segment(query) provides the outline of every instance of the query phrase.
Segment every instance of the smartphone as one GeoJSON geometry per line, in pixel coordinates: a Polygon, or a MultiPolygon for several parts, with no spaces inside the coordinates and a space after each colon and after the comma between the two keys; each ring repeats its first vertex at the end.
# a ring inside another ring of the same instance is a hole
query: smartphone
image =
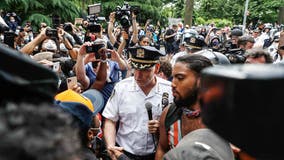
{"type": "Polygon", "coordinates": [[[77,77],[75,76],[73,77],[71,77],[67,78],[67,85],[68,89],[72,89],[76,84],[77,86],[77,77]]]}
{"type": "Polygon", "coordinates": [[[60,66],[60,62],[54,62],[53,65],[53,71],[55,72],[59,72],[60,66]]]}

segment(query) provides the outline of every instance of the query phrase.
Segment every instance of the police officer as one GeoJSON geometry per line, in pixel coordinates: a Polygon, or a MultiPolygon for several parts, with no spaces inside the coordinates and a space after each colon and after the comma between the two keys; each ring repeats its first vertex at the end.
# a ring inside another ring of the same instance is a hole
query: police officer
{"type": "Polygon", "coordinates": [[[205,38],[201,35],[196,35],[194,34],[184,40],[184,42],[182,43],[185,47],[186,48],[184,52],[180,52],[176,54],[172,57],[171,62],[171,63],[173,67],[175,63],[177,59],[177,58],[188,54],[192,54],[200,51],[206,46],[204,39],[205,38]]]}
{"type": "MultiPolygon", "coordinates": [[[[129,48],[131,55],[130,61],[131,65],[134,69],[134,76],[125,79],[116,84],[111,96],[108,101],[103,112],[103,116],[105,117],[105,121],[103,130],[107,148],[112,148],[118,146],[123,147],[125,153],[130,159],[149,160],[154,159],[155,153],[155,142],[156,141],[154,134],[157,133],[159,126],[159,120],[162,110],[162,106],[161,102],[163,93],[168,93],[169,97],[169,101],[171,104],[172,100],[171,83],[156,76],[159,70],[160,65],[159,62],[159,57],[163,55],[160,51],[153,47],[149,46],[137,46],[139,47],[129,48]],[[152,114],[153,120],[149,120],[146,107],[150,107],[150,111],[152,114]],[[116,127],[118,123],[118,129],[116,127]]],[[[111,159],[115,159],[115,155],[108,149],[111,159]]]]}

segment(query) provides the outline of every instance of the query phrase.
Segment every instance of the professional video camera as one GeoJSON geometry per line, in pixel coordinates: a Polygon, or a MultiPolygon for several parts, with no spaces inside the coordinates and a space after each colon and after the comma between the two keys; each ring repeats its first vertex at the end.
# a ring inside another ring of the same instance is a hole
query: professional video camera
{"type": "Polygon", "coordinates": [[[140,10],[140,7],[138,6],[131,6],[127,3],[123,3],[125,4],[121,7],[122,6],[117,6],[116,9],[115,14],[115,18],[120,21],[121,26],[122,24],[123,29],[127,29],[126,30],[131,26],[131,13],[134,13],[135,15],[139,14],[140,10]]]}
{"type": "Polygon", "coordinates": [[[231,49],[226,52],[225,55],[229,60],[232,64],[241,63],[245,63],[246,59],[246,57],[244,55],[244,50],[240,48],[236,48],[238,49],[231,49]]]}
{"type": "Polygon", "coordinates": [[[87,19],[89,23],[87,27],[87,30],[93,33],[97,33],[101,32],[102,28],[99,22],[104,21],[105,21],[105,17],[98,17],[97,14],[99,14],[101,11],[101,4],[95,4],[91,5],[88,5],[88,14],[87,19]]]}

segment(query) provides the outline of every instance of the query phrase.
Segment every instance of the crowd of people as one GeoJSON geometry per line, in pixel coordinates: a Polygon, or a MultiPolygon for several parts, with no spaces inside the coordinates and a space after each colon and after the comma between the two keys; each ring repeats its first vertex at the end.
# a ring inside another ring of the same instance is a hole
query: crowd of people
{"type": "MultiPolygon", "coordinates": [[[[1,63],[8,63],[11,58],[21,66],[16,72],[7,65],[0,65],[1,77],[3,83],[0,87],[4,90],[9,89],[10,94],[1,94],[0,133],[5,142],[0,144],[0,157],[4,159],[16,159],[24,157],[28,159],[64,160],[83,159],[87,160],[104,159],[148,160],[173,159],[208,159],[231,160],[235,159],[244,160],[251,160],[259,158],[276,159],[281,156],[268,149],[264,151],[248,147],[233,134],[229,125],[225,128],[217,126],[226,123],[221,121],[211,122],[219,119],[207,113],[216,113],[217,117],[223,114],[232,114],[227,107],[231,107],[227,99],[237,107],[250,99],[243,96],[235,103],[235,99],[222,97],[226,89],[222,88],[225,82],[230,93],[238,90],[233,87],[234,81],[240,81],[244,84],[257,79],[257,83],[262,84],[261,78],[266,79],[265,85],[269,85],[284,79],[282,66],[284,53],[284,26],[279,24],[261,23],[244,29],[238,26],[218,28],[213,24],[206,26],[191,26],[181,23],[175,24],[163,30],[159,23],[154,26],[149,18],[143,27],[136,19],[137,15],[132,11],[129,26],[122,24],[115,11],[109,15],[106,29],[98,22],[88,19],[83,19],[79,26],[70,22],[48,26],[44,21],[40,25],[36,35],[30,21],[22,25],[20,17],[15,13],[10,13],[1,19],[0,32],[1,36],[0,51],[3,57],[1,63]],[[4,153],[14,149],[16,154],[10,155],[4,153]],[[263,76],[258,76],[259,68],[263,68],[263,76]],[[228,73],[232,69],[234,74],[218,74],[222,71],[228,73]],[[219,110],[216,104],[220,105],[224,112],[219,110]],[[250,69],[248,64],[254,64],[250,69]],[[227,84],[232,81],[232,86],[227,84]],[[27,68],[32,70],[23,71],[27,68]]],[[[256,85],[248,85],[245,89],[254,97],[261,96],[254,91],[256,85]]],[[[263,101],[263,108],[268,107],[269,103],[269,99],[263,101]]],[[[221,120],[236,121],[225,116],[221,120]]],[[[266,140],[263,144],[272,144],[266,140]]],[[[256,121],[253,125],[261,125],[256,121]]],[[[240,134],[243,138],[247,138],[244,134],[240,134]]]]}

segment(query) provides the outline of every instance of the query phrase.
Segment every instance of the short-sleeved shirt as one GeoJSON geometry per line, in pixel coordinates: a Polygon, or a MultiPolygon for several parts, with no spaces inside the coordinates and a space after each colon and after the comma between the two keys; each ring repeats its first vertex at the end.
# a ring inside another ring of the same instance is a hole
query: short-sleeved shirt
{"type": "MultiPolygon", "coordinates": [[[[172,29],[168,29],[165,34],[165,37],[167,35],[168,36],[173,34],[176,32],[172,29]]],[[[173,43],[175,41],[175,37],[171,37],[164,40],[169,43],[173,43]]]]}
{"type": "MultiPolygon", "coordinates": [[[[110,73],[109,78],[111,81],[106,83],[104,87],[101,91],[102,94],[105,102],[107,102],[107,101],[110,96],[116,82],[117,83],[119,80],[119,73],[120,69],[118,63],[110,60],[108,60],[108,62],[110,73]]],[[[85,68],[87,77],[90,79],[90,84],[88,88],[90,88],[93,83],[95,82],[97,74],[93,71],[93,68],[91,62],[87,64],[86,63],[85,68]]]]}
{"type": "Polygon", "coordinates": [[[152,89],[148,95],[145,95],[138,85],[133,77],[129,77],[117,83],[110,98],[107,103],[103,112],[104,117],[113,121],[118,122],[119,120],[119,127],[117,131],[116,139],[116,143],[124,148],[124,150],[133,154],[138,155],[146,155],[150,154],[154,152],[154,144],[152,139],[152,135],[148,132],[148,115],[147,111],[145,107],[146,102],[150,102],[152,105],[152,111],[153,119],[159,119],[162,112],[162,104],[161,102],[163,93],[166,92],[169,94],[169,102],[171,103],[173,100],[171,88],[171,82],[165,80],[158,77],[156,77],[156,84],[152,89]]]}

